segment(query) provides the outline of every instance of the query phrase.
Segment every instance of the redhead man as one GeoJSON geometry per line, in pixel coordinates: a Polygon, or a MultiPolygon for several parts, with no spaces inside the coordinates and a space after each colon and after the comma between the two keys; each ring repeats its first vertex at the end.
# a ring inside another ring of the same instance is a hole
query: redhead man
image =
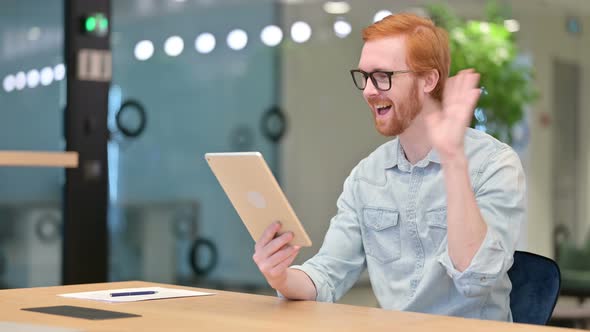
{"type": "Polygon", "coordinates": [[[357,69],[351,70],[354,83],[364,94],[379,133],[396,138],[382,145],[357,165],[345,181],[343,191],[337,202],[338,213],[333,217],[319,253],[300,266],[290,266],[300,249],[287,244],[293,237],[289,232],[276,237],[281,223],[271,224],[256,244],[253,258],[270,285],[286,298],[335,302],[352,287],[363,270],[367,267],[374,292],[382,308],[486,319],[512,321],[509,303],[511,284],[506,272],[511,266],[520,227],[524,220],[525,188],[523,169],[516,153],[508,146],[481,132],[467,128],[481,91],[478,87],[479,75],[472,70],[465,70],[448,79],[450,59],[447,33],[427,19],[411,14],[391,15],[363,30],[364,44],[357,69]]]}

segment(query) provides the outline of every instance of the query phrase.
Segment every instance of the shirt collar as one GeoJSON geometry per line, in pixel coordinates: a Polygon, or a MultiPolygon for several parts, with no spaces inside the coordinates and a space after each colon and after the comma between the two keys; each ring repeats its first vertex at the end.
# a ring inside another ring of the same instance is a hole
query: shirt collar
{"type": "MultiPolygon", "coordinates": [[[[386,169],[393,168],[397,166],[401,169],[406,169],[408,170],[412,168],[412,166],[406,158],[404,154],[403,149],[400,143],[399,138],[395,138],[392,148],[387,152],[387,156],[385,160],[384,167],[386,169]]],[[[430,151],[424,159],[418,162],[415,166],[421,167],[425,167],[431,162],[435,163],[440,164],[440,158],[438,153],[435,149],[431,149],[430,151]]]]}

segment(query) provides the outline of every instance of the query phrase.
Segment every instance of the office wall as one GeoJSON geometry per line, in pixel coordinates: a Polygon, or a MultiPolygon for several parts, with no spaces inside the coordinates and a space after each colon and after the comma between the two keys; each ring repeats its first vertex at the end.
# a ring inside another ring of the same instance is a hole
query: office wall
{"type": "MultiPolygon", "coordinates": [[[[374,130],[372,117],[360,93],[352,84],[348,70],[356,66],[361,48],[359,37],[361,24],[352,24],[353,29],[349,37],[342,39],[337,38],[332,31],[333,18],[322,11],[320,4],[311,4],[284,7],[283,22],[287,28],[295,21],[305,19],[314,30],[310,41],[298,47],[284,50],[282,58],[283,84],[283,104],[291,123],[289,132],[283,143],[281,158],[285,191],[292,203],[296,212],[309,232],[314,244],[313,248],[303,250],[300,259],[307,258],[318,250],[330,220],[336,211],[335,201],[342,189],[343,181],[358,161],[386,140],[374,130]]],[[[354,13],[360,15],[355,9],[354,13]]]]}
{"type": "Polygon", "coordinates": [[[590,14],[589,10],[539,5],[528,9],[521,7],[515,8],[515,15],[521,22],[522,29],[518,39],[523,49],[532,55],[536,73],[535,82],[541,94],[539,100],[532,108],[530,153],[527,162],[528,192],[529,196],[528,213],[529,246],[530,250],[553,257],[552,235],[554,210],[552,181],[553,171],[553,141],[559,133],[555,127],[555,119],[565,113],[554,107],[554,86],[561,83],[553,80],[553,61],[558,60],[579,65],[581,78],[578,127],[580,135],[578,145],[580,149],[578,159],[579,180],[577,221],[579,232],[574,233],[574,239],[578,242],[584,238],[588,231],[588,193],[590,186],[588,174],[590,163],[590,151],[585,143],[590,139],[589,118],[590,97],[584,92],[589,90],[590,66],[590,34],[586,30],[576,36],[566,32],[566,19],[571,16],[578,17],[583,28],[590,26],[590,14]]]}

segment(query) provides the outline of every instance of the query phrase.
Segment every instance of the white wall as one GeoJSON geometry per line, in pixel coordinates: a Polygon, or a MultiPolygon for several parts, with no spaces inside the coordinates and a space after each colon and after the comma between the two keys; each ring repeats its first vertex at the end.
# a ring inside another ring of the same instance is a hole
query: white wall
{"type": "Polygon", "coordinates": [[[578,14],[583,27],[590,27],[590,16],[584,9],[577,12],[570,9],[564,9],[554,5],[541,5],[531,8],[514,8],[515,17],[521,22],[521,30],[518,37],[522,49],[532,55],[536,74],[535,81],[540,93],[540,98],[533,108],[534,112],[530,123],[531,129],[530,159],[527,168],[529,201],[528,208],[528,228],[529,250],[549,256],[553,256],[552,230],[554,226],[553,195],[553,141],[559,133],[555,128],[555,118],[561,116],[560,109],[554,109],[554,85],[560,83],[553,80],[553,61],[556,59],[580,65],[581,72],[579,133],[580,131],[579,180],[577,221],[580,231],[575,236],[575,240],[580,241],[588,231],[588,190],[590,186],[588,172],[590,154],[586,143],[590,137],[590,119],[589,112],[590,98],[586,92],[589,90],[588,79],[590,75],[590,36],[588,32],[576,36],[566,33],[566,21],[567,15],[578,14]],[[544,126],[541,120],[545,113],[551,121],[548,126],[544,126]]]}
{"type": "Polygon", "coordinates": [[[283,52],[283,103],[290,122],[289,132],[283,143],[281,167],[286,194],[291,201],[296,212],[309,232],[314,244],[313,249],[305,249],[299,258],[303,259],[309,257],[317,251],[322,242],[330,220],[336,211],[336,200],[341,191],[344,180],[355,165],[371,151],[386,140],[378,135],[373,128],[372,118],[360,92],[354,87],[348,70],[357,66],[359,53],[362,45],[359,41],[360,27],[356,24],[350,38],[338,39],[332,32],[332,20],[321,9],[320,5],[313,4],[304,6],[287,7],[284,16],[287,22],[305,19],[314,29],[311,41],[302,45],[288,45],[283,52]]]}

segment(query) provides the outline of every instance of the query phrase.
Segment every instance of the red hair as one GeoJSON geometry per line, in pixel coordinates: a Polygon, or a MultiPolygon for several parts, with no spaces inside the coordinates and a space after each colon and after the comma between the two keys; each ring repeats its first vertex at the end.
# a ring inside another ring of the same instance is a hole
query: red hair
{"type": "Polygon", "coordinates": [[[442,93],[447,78],[449,74],[450,62],[449,42],[447,32],[443,29],[437,26],[429,19],[418,16],[414,14],[403,13],[388,16],[364,29],[362,33],[364,42],[383,38],[403,36],[406,41],[406,60],[411,71],[424,72],[432,70],[437,70],[439,75],[439,79],[436,86],[431,93],[432,97],[440,101],[442,100],[442,93]]]}

